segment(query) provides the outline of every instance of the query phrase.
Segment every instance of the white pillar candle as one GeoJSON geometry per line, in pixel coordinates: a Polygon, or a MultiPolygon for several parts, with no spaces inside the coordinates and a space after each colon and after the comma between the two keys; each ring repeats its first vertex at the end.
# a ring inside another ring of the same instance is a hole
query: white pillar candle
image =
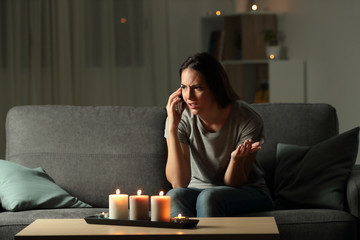
{"type": "Polygon", "coordinates": [[[130,220],[149,220],[149,196],[147,195],[142,195],[141,196],[142,192],[141,190],[138,190],[137,195],[134,195],[130,196],[129,200],[130,210],[130,220]]]}
{"type": "Polygon", "coordinates": [[[155,221],[170,222],[170,196],[164,196],[163,197],[164,193],[162,190],[159,194],[159,196],[151,196],[151,221],[155,221]]]}
{"type": "Polygon", "coordinates": [[[128,218],[128,194],[120,194],[120,190],[118,188],[116,191],[116,194],[110,194],[109,197],[109,218],[112,219],[123,219],[127,220],[128,218]]]}

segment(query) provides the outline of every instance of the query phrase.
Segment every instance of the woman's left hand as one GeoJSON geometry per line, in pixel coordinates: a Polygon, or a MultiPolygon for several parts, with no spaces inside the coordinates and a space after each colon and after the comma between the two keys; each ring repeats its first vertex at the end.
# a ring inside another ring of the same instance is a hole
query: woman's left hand
{"type": "Polygon", "coordinates": [[[224,182],[226,186],[240,187],[244,185],[247,181],[250,171],[256,156],[257,151],[261,149],[260,142],[253,143],[251,139],[244,141],[244,143],[239,145],[231,154],[231,158],[227,169],[224,176],[224,182]]]}
{"type": "Polygon", "coordinates": [[[261,147],[260,142],[258,142],[252,143],[252,140],[250,139],[244,141],[244,143],[239,145],[231,154],[231,159],[235,160],[236,161],[240,161],[245,160],[256,152],[261,149],[261,147]]]}

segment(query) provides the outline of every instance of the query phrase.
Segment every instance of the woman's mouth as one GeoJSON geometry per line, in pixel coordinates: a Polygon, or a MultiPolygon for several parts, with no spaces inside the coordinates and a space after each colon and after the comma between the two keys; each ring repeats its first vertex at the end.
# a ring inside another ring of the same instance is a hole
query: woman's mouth
{"type": "Polygon", "coordinates": [[[194,109],[198,108],[198,104],[194,103],[188,103],[188,105],[190,109],[194,109]]]}

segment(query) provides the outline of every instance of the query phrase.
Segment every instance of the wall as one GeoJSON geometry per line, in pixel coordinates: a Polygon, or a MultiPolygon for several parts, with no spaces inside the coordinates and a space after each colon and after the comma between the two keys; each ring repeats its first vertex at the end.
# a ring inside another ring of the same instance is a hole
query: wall
{"type": "MultiPolygon", "coordinates": [[[[292,59],[305,59],[306,67],[307,102],[312,103],[328,103],[334,106],[337,110],[339,121],[339,131],[343,132],[360,125],[360,108],[359,104],[360,78],[360,66],[359,62],[360,52],[360,31],[358,24],[360,21],[360,1],[356,0],[348,0],[344,1],[332,0],[319,0],[315,1],[307,0],[287,0],[288,13],[280,19],[280,27],[284,32],[286,37],[284,44],[288,49],[288,57],[292,59]]],[[[358,156],[357,163],[360,163],[360,156],[358,156]]]]}
{"type": "Polygon", "coordinates": [[[168,50],[168,59],[170,64],[169,75],[171,91],[174,91],[181,86],[178,72],[181,64],[185,61],[187,57],[195,53],[202,51],[201,40],[201,17],[206,16],[209,11],[219,10],[225,14],[233,12],[233,0],[187,0],[170,0],[166,1],[168,10],[167,13],[168,20],[167,25],[169,49],[168,50]]]}
{"type": "MultiPolygon", "coordinates": [[[[351,129],[360,125],[360,109],[358,96],[360,89],[360,66],[359,62],[360,52],[360,31],[358,25],[360,21],[360,1],[356,0],[319,0],[315,1],[307,0],[255,0],[263,10],[285,12],[279,19],[279,27],[283,32],[285,36],[285,40],[283,44],[287,49],[287,57],[290,59],[299,59],[305,61],[305,70],[306,98],[308,103],[327,103],[333,105],[337,110],[339,121],[339,129],[340,133],[351,129]]],[[[237,11],[243,11],[244,3],[245,0],[235,0],[235,4],[237,11]]],[[[357,163],[360,164],[360,155],[358,152],[357,163]]]]}

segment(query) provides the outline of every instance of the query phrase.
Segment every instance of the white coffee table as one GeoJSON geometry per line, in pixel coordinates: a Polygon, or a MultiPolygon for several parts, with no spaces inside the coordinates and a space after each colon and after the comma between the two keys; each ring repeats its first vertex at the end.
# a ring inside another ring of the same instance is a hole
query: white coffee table
{"type": "Polygon", "coordinates": [[[233,218],[197,218],[200,220],[196,228],[186,229],[163,228],[110,225],[87,224],[84,219],[38,219],[14,236],[16,240],[93,240],[97,239],[102,240],[115,239],[148,240],[152,239],[161,240],[177,239],[186,240],[212,240],[216,239],[221,240],[226,240],[257,239],[262,240],[279,239],[279,233],[274,217],[237,217],[233,218]]]}

